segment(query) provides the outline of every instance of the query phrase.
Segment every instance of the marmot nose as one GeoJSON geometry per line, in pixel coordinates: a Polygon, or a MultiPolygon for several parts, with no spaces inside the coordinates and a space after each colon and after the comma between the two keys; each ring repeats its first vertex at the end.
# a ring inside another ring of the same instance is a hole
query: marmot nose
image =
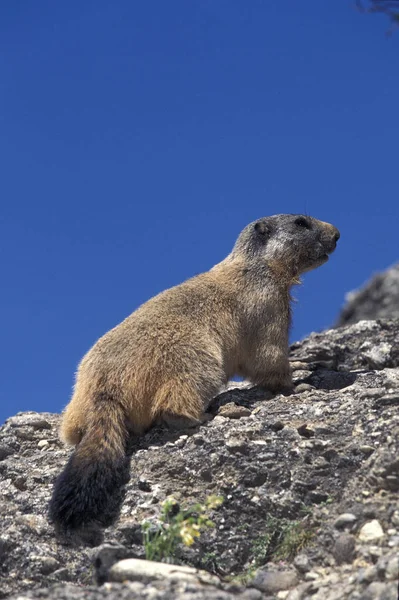
{"type": "Polygon", "coordinates": [[[340,238],[340,233],[338,229],[334,227],[333,237],[335,244],[340,238]]]}

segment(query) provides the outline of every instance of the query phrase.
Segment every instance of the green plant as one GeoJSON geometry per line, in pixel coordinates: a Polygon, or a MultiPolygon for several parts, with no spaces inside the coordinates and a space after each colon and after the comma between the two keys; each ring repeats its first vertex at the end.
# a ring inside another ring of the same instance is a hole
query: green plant
{"type": "Polygon", "coordinates": [[[162,504],[162,508],[160,516],[160,525],[154,529],[153,525],[147,521],[142,524],[143,540],[147,560],[160,561],[171,560],[175,555],[179,545],[182,543],[187,546],[193,545],[196,539],[200,537],[201,531],[214,526],[208,515],[209,511],[216,509],[223,503],[223,497],[212,495],[207,498],[204,504],[198,503],[182,510],[174,498],[168,498],[162,504]]]}
{"type": "Polygon", "coordinates": [[[264,533],[254,540],[252,548],[253,560],[256,567],[260,566],[271,560],[291,560],[305,547],[309,544],[314,535],[314,531],[309,525],[307,517],[300,521],[293,521],[283,518],[269,517],[267,521],[264,533]]]}

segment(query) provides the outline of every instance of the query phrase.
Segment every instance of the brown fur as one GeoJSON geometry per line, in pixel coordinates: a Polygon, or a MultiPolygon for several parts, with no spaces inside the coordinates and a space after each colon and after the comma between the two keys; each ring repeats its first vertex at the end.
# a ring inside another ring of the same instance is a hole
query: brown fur
{"type": "Polygon", "coordinates": [[[288,337],[290,322],[290,289],[302,272],[319,266],[334,248],[340,233],[332,225],[297,215],[277,215],[251,224],[242,232],[232,253],[209,271],[195,277],[152,298],[99,340],[83,359],[79,367],[73,396],[63,415],[61,433],[65,441],[78,446],[87,460],[101,460],[101,450],[108,444],[110,456],[124,457],[127,429],[139,435],[159,420],[200,423],[209,402],[232,376],[239,374],[274,391],[291,389],[292,381],[288,358],[288,337]],[[306,219],[311,228],[295,223],[295,219],[306,219]]]}

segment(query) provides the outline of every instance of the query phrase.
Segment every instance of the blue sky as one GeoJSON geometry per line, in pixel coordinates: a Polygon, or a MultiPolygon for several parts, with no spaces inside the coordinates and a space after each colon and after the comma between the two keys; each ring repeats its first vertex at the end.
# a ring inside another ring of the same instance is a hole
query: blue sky
{"type": "Polygon", "coordinates": [[[274,2],[263,0],[177,0],[36,2],[5,0],[0,4],[0,111],[1,209],[0,213],[2,368],[0,422],[20,410],[59,411],[68,401],[77,363],[94,341],[152,295],[208,268],[228,254],[240,230],[253,219],[275,213],[305,212],[339,226],[342,237],[330,263],[304,277],[304,285],[297,289],[292,340],[333,324],[346,292],[360,285],[372,274],[398,260],[398,146],[397,111],[399,96],[398,64],[399,32],[386,39],[387,22],[383,17],[360,15],[351,0],[333,2],[318,0],[274,2]]]}

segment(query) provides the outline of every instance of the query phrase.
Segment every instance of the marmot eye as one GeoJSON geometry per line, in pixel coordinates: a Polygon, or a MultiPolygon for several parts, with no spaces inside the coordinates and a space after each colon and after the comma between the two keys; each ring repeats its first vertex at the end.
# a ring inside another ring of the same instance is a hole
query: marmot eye
{"type": "Polygon", "coordinates": [[[301,227],[303,227],[307,229],[310,229],[311,227],[309,222],[306,218],[302,217],[299,217],[295,220],[295,224],[301,227]]]}

